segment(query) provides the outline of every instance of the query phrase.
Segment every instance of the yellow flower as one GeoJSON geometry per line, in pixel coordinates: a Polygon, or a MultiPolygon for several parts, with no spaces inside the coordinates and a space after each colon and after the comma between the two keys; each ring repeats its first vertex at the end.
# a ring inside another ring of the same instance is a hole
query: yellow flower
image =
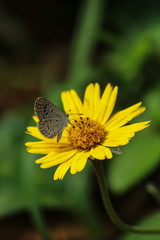
{"type": "MultiPolygon", "coordinates": [[[[28,142],[26,144],[28,152],[36,154],[43,154],[47,155],[35,161],[41,164],[40,168],[48,168],[57,165],[59,165],[54,175],[54,180],[58,179],[62,179],[70,167],[71,174],[74,174],[83,170],[86,164],[88,158],[103,160],[106,158],[110,160],[113,156],[110,148],[126,145],[135,134],[137,132],[147,127],[150,121],[148,121],[126,125],[131,120],[145,111],[145,107],[141,107],[141,102],[116,113],[111,116],[112,112],[114,108],[117,96],[118,88],[117,86],[113,88],[110,83],[106,87],[101,97],[100,94],[100,87],[98,83],[92,83],[87,86],[85,91],[83,104],[82,102],[77,94],[74,90],[66,91],[62,92],[61,96],[65,112],[73,113],[69,117],[71,123],[64,129],[61,140],[57,143],[57,137],[50,139],[43,136],[39,131],[37,127],[28,127],[26,132],[42,141],[28,142]]],[[[33,118],[37,123],[38,121],[37,117],[33,118]]]]}

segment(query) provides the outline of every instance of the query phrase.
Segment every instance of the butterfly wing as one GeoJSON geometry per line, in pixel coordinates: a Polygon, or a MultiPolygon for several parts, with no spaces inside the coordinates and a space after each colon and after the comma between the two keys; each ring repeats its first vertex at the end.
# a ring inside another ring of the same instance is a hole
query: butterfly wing
{"type": "Polygon", "coordinates": [[[58,141],[60,140],[64,126],[62,118],[58,117],[60,118],[57,117],[56,119],[52,118],[40,120],[38,123],[38,128],[42,135],[48,138],[53,138],[57,135],[58,135],[57,140],[58,141]]]}
{"type": "Polygon", "coordinates": [[[46,99],[42,97],[38,97],[35,102],[34,111],[35,109],[35,114],[39,119],[40,120],[44,119],[53,118],[57,117],[66,118],[66,115],[60,110],[52,103],[46,99]]]}
{"type": "Polygon", "coordinates": [[[67,125],[69,121],[68,119],[69,115],[67,114],[65,114],[60,110],[52,103],[46,99],[42,97],[38,97],[35,102],[35,106],[34,107],[36,116],[39,118],[39,121],[37,126],[42,135],[48,138],[54,138],[57,134],[57,142],[59,141],[62,135],[63,130],[66,125],[67,127],[67,125]]]}

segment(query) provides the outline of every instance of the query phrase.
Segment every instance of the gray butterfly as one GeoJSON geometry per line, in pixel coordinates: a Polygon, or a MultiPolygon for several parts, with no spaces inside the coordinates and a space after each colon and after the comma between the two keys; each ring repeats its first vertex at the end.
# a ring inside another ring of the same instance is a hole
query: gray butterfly
{"type": "Polygon", "coordinates": [[[53,137],[57,136],[57,141],[58,143],[61,138],[62,134],[64,128],[68,125],[69,121],[68,117],[70,116],[67,114],[65,114],[60,110],[52,103],[46,99],[42,97],[38,97],[35,102],[34,108],[35,112],[35,114],[39,119],[39,121],[37,125],[39,130],[43,136],[44,136],[48,138],[55,138],[53,137]]]}

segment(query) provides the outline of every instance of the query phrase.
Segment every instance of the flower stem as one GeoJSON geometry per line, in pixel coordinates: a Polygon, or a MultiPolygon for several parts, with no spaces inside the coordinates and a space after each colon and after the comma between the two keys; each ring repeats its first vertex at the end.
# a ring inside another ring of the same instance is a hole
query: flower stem
{"type": "Polygon", "coordinates": [[[50,233],[49,233],[46,225],[44,221],[43,217],[39,208],[35,206],[31,206],[33,207],[30,207],[29,211],[32,218],[32,220],[39,233],[43,239],[44,240],[53,240],[50,235],[50,233]]]}
{"type": "Polygon", "coordinates": [[[91,160],[96,174],[100,190],[102,199],[104,204],[104,206],[110,218],[115,225],[120,229],[124,231],[129,232],[140,234],[160,234],[160,228],[142,228],[134,226],[131,226],[123,222],[117,215],[114,209],[110,198],[107,184],[105,180],[104,169],[101,161],[99,160],[91,160]]]}

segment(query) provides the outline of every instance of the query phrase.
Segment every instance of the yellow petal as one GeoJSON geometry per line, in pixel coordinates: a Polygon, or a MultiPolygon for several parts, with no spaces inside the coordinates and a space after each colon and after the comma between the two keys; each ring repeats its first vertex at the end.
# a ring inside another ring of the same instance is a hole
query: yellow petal
{"type": "Polygon", "coordinates": [[[28,152],[36,154],[47,154],[53,152],[57,152],[55,153],[67,151],[71,149],[72,149],[72,147],[70,143],[53,142],[51,139],[49,143],[49,141],[30,142],[28,142],[24,144],[28,147],[27,150],[28,152]]]}
{"type": "Polygon", "coordinates": [[[53,150],[49,149],[36,149],[29,148],[25,149],[30,153],[35,154],[48,154],[53,152],[53,150]]]}
{"type": "Polygon", "coordinates": [[[104,160],[104,158],[109,159],[110,159],[114,156],[113,155],[111,151],[108,147],[103,146],[102,145],[100,150],[99,148],[100,147],[96,148],[97,151],[92,152],[92,157],[94,157],[96,159],[100,160],[104,160]]]}
{"type": "Polygon", "coordinates": [[[85,112],[87,115],[87,116],[92,118],[94,113],[93,104],[93,100],[94,86],[92,82],[91,84],[89,84],[86,88],[84,96],[84,106],[85,112]]]}
{"type": "MultiPolygon", "coordinates": [[[[74,102],[77,110],[76,113],[83,114],[84,114],[84,108],[81,100],[78,95],[74,90],[70,90],[70,93],[72,97],[72,99],[74,102]]],[[[74,115],[74,112],[73,113],[74,115]]]]}
{"type": "Polygon", "coordinates": [[[37,123],[39,120],[37,116],[33,116],[34,121],[37,123]]]}
{"type": "Polygon", "coordinates": [[[29,142],[25,143],[26,146],[31,148],[38,149],[45,148],[50,149],[54,149],[63,150],[70,147],[70,148],[72,147],[70,143],[54,142],[53,139],[50,139],[50,141],[43,141],[33,142],[29,142]]]}
{"type": "Polygon", "coordinates": [[[105,125],[106,129],[106,131],[110,131],[115,129],[124,125],[129,121],[130,121],[134,118],[141,114],[141,113],[145,111],[145,109],[144,107],[140,107],[140,106],[142,103],[140,102],[132,106],[121,111],[120,111],[112,116],[105,125]]]}
{"type": "Polygon", "coordinates": [[[81,152],[78,152],[74,155],[73,160],[71,166],[71,171],[70,169],[71,174],[75,174],[77,171],[77,163],[80,158],[81,160],[84,153],[82,150],[81,152]]]}
{"type": "Polygon", "coordinates": [[[96,159],[102,160],[106,158],[109,159],[110,159],[114,156],[113,155],[110,149],[104,146],[101,145],[97,147],[96,148],[91,150],[91,154],[93,158],[94,157],[96,159]]]}
{"type": "Polygon", "coordinates": [[[149,126],[149,123],[152,121],[147,121],[138,123],[131,124],[120,128],[124,130],[123,131],[133,132],[137,132],[144,129],[145,128],[149,126]]]}
{"type": "Polygon", "coordinates": [[[94,83],[92,83],[88,85],[85,91],[84,98],[84,106],[85,112],[87,116],[93,119],[96,119],[98,115],[98,113],[100,109],[99,105],[100,103],[100,87],[98,83],[92,84],[94,83]]]}
{"type": "Polygon", "coordinates": [[[93,149],[91,149],[90,154],[93,158],[101,160],[104,160],[105,158],[105,154],[104,150],[102,146],[99,146],[93,149]]]}
{"type": "Polygon", "coordinates": [[[39,141],[37,142],[28,142],[24,144],[27,146],[27,147],[35,149],[47,148],[51,149],[49,148],[53,148],[54,143],[53,142],[39,141]]]}
{"type": "Polygon", "coordinates": [[[54,158],[57,153],[56,151],[53,151],[51,152],[45,156],[40,158],[35,161],[35,163],[39,164],[42,163],[46,162],[48,159],[54,158]]]}
{"type": "Polygon", "coordinates": [[[71,165],[72,159],[69,160],[59,165],[55,172],[53,180],[54,178],[54,180],[61,179],[61,181],[64,177],[66,173],[70,167],[71,165]]]}
{"type": "Polygon", "coordinates": [[[90,153],[91,152],[85,152],[81,151],[83,152],[77,152],[76,154],[73,158],[71,166],[71,171],[70,169],[71,174],[76,174],[74,173],[79,172],[83,170],[87,162],[88,157],[89,159],[90,153]]]}
{"type": "Polygon", "coordinates": [[[77,150],[75,149],[72,150],[63,152],[59,152],[61,153],[50,155],[52,154],[47,155],[44,162],[42,163],[40,167],[43,168],[48,168],[54,166],[58,164],[60,164],[68,160],[76,154],[77,150]],[[47,157],[48,155],[48,159],[47,157]]]}
{"type": "Polygon", "coordinates": [[[27,132],[25,133],[32,135],[32,136],[42,140],[45,140],[47,138],[43,136],[39,131],[37,127],[34,127],[30,126],[28,127],[27,128],[27,132]]]}
{"type": "Polygon", "coordinates": [[[63,106],[65,112],[68,113],[71,109],[70,102],[68,96],[68,91],[63,91],[61,94],[61,98],[63,106]]]}
{"type": "Polygon", "coordinates": [[[103,144],[104,146],[111,147],[115,147],[123,145],[126,145],[129,141],[135,134],[135,132],[139,131],[149,126],[148,123],[150,122],[148,121],[145,122],[137,123],[125,126],[114,130],[115,131],[108,132],[107,138],[103,144]]]}
{"type": "Polygon", "coordinates": [[[104,146],[109,147],[116,147],[126,145],[129,141],[135,134],[134,133],[130,133],[128,136],[124,137],[117,138],[113,139],[115,138],[110,138],[106,140],[103,144],[104,146]]]}
{"type": "Polygon", "coordinates": [[[98,83],[95,83],[94,98],[94,104],[93,102],[94,106],[94,109],[93,120],[97,120],[98,116],[99,116],[100,108],[100,87],[98,83]]]}
{"type": "Polygon", "coordinates": [[[107,159],[111,159],[113,156],[113,155],[110,149],[106,147],[103,147],[103,150],[107,159]]]}
{"type": "Polygon", "coordinates": [[[118,90],[118,87],[117,86],[115,87],[114,88],[110,96],[110,97],[107,107],[106,111],[102,119],[101,123],[102,125],[106,123],[110,116],[114,108],[116,102],[118,90]]]}
{"type": "Polygon", "coordinates": [[[73,90],[69,90],[71,91],[65,91],[61,93],[61,97],[64,109],[66,113],[69,113],[70,112],[74,114],[83,114],[84,112],[83,106],[81,101],[79,97],[75,91],[73,90]]]}
{"type": "Polygon", "coordinates": [[[115,131],[108,133],[107,138],[103,144],[105,146],[110,147],[114,147],[124,145],[126,145],[129,141],[135,134],[134,132],[127,132],[120,128],[121,129],[118,129],[115,131]]]}
{"type": "Polygon", "coordinates": [[[106,113],[106,111],[109,101],[112,91],[112,87],[110,83],[108,83],[103,93],[102,97],[100,101],[100,110],[99,115],[97,120],[100,122],[102,122],[104,114],[106,113]]]}
{"type": "Polygon", "coordinates": [[[56,156],[57,154],[58,158],[59,158],[64,156],[68,154],[68,152],[72,151],[73,149],[73,147],[71,146],[67,148],[65,148],[62,150],[61,150],[57,148],[56,150],[56,148],[51,151],[53,152],[51,152],[47,155],[43,157],[40,157],[42,158],[36,160],[35,162],[38,163],[44,163],[52,161],[56,156]]]}
{"type": "Polygon", "coordinates": [[[78,172],[82,171],[86,164],[88,158],[90,154],[89,152],[85,153],[86,152],[77,152],[71,159],[61,164],[57,169],[54,175],[54,180],[59,179],[61,179],[62,180],[64,176],[70,167],[71,167],[71,173],[74,174],[77,172],[78,172]]]}
{"type": "Polygon", "coordinates": [[[77,172],[78,172],[82,171],[85,167],[89,156],[88,154],[84,154],[81,160],[79,158],[79,161],[77,163],[77,172]]]}

